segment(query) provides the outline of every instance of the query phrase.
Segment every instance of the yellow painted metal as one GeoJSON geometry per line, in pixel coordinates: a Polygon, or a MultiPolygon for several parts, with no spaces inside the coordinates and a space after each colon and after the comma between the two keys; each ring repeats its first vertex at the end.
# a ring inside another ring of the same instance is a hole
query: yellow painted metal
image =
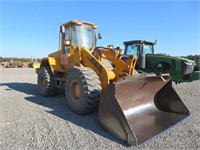
{"type": "Polygon", "coordinates": [[[129,74],[127,75],[134,75],[134,70],[136,65],[137,57],[136,55],[133,55],[129,57],[126,63],[129,67],[128,66],[129,70],[129,74]]]}
{"type": "Polygon", "coordinates": [[[116,77],[116,73],[115,75],[114,71],[111,71],[107,70],[108,76],[109,76],[109,80],[114,80],[116,77]]]}
{"type": "MultiPolygon", "coordinates": [[[[105,91],[107,87],[107,86],[110,82],[109,74],[105,67],[94,57],[90,51],[82,48],[81,57],[81,64],[82,62],[83,66],[88,67],[92,69],[96,72],[99,77],[101,83],[102,89],[102,91],[105,91]]],[[[110,75],[112,76],[111,73],[110,75]]]]}
{"type": "Polygon", "coordinates": [[[57,71],[62,71],[63,69],[57,59],[54,58],[56,57],[48,57],[49,66],[50,66],[52,72],[57,71]]]}
{"type": "Polygon", "coordinates": [[[38,62],[34,62],[33,64],[33,68],[40,68],[40,63],[38,62]]]}
{"type": "Polygon", "coordinates": [[[78,22],[82,22],[82,24],[86,24],[92,26],[93,28],[97,28],[97,25],[96,24],[84,21],[77,20],[73,20],[68,22],[62,25],[65,27],[70,26],[72,24],[78,24],[78,22]]]}
{"type": "MultiPolygon", "coordinates": [[[[102,88],[102,91],[105,91],[107,87],[110,83],[118,81],[120,79],[125,76],[132,75],[133,75],[135,66],[137,59],[137,57],[132,57],[128,58],[127,62],[122,61],[121,58],[122,56],[120,51],[116,51],[113,49],[106,48],[100,47],[102,48],[97,48],[94,50],[90,50],[80,46],[75,47],[72,42],[69,46],[69,64],[70,64],[68,68],[63,66],[61,63],[61,55],[65,54],[64,50],[65,44],[64,46],[65,41],[64,34],[66,33],[61,33],[61,50],[59,50],[53,53],[49,54],[48,58],[45,58],[42,63],[45,64],[42,66],[49,65],[53,73],[58,72],[62,72],[63,74],[63,80],[67,78],[67,75],[70,70],[75,66],[81,66],[88,67],[94,70],[97,74],[100,80],[102,88]],[[105,61],[110,67],[104,66],[105,61]]],[[[80,22],[76,20],[72,20],[72,21],[66,23],[62,25],[62,26],[71,28],[71,24],[77,24],[80,22]]],[[[91,23],[82,21],[82,24],[86,24],[91,26],[96,29],[96,25],[91,23]]],[[[72,32],[70,28],[70,39],[68,40],[71,40],[72,36],[72,32]]]]}
{"type": "Polygon", "coordinates": [[[117,81],[123,77],[124,76],[133,75],[134,73],[134,69],[136,64],[137,58],[137,56],[133,55],[128,58],[127,62],[125,62],[122,60],[121,59],[122,56],[120,51],[115,51],[114,49],[100,48],[98,49],[97,49],[93,52],[95,57],[98,61],[99,60],[101,64],[102,62],[102,58],[104,57],[111,62],[114,67],[112,71],[115,75],[115,78],[110,80],[115,81],[117,81]]]}
{"type": "Polygon", "coordinates": [[[48,58],[48,62],[52,72],[58,71],[63,72],[65,71],[63,67],[61,66],[60,61],[60,56],[64,53],[60,50],[57,51],[53,53],[49,54],[48,58]]]}
{"type": "Polygon", "coordinates": [[[121,60],[121,56],[120,52],[103,48],[95,50],[94,51],[93,53],[86,49],[82,48],[81,49],[81,63],[85,66],[93,69],[97,74],[98,75],[101,82],[103,92],[105,90],[110,82],[114,82],[117,81],[123,77],[129,75],[133,75],[134,73],[134,69],[137,59],[137,57],[135,56],[131,56],[125,64],[125,62],[121,60]],[[107,70],[105,66],[103,65],[102,60],[103,62],[102,57],[104,57],[115,67],[111,70],[107,70]],[[93,54],[94,52],[94,56],[93,54]]]}
{"type": "Polygon", "coordinates": [[[81,56],[81,47],[78,46],[74,51],[74,56],[73,60],[74,58],[73,62],[75,66],[80,66],[81,56]]]}

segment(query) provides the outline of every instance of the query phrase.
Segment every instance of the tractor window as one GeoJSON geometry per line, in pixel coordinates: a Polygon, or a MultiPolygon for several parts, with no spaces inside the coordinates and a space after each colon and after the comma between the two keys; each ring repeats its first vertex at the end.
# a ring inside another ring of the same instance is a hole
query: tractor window
{"type": "Polygon", "coordinates": [[[145,43],[144,48],[144,54],[153,54],[153,46],[151,45],[146,45],[145,43]]]}
{"type": "Polygon", "coordinates": [[[69,40],[70,32],[70,27],[66,27],[65,30],[65,40],[69,40]]]}
{"type": "MultiPolygon", "coordinates": [[[[65,30],[65,40],[69,40],[70,38],[70,27],[66,27],[65,30]]],[[[69,47],[67,46],[65,46],[64,49],[65,54],[69,53],[70,51],[69,47]]]]}
{"type": "Polygon", "coordinates": [[[72,27],[72,43],[76,46],[82,46],[89,49],[94,49],[96,45],[96,37],[95,28],[94,30],[91,26],[87,25],[84,24],[80,26],[73,24],[72,27]]]}
{"type": "Polygon", "coordinates": [[[124,55],[135,55],[139,56],[140,45],[131,44],[133,45],[128,45],[126,49],[126,54],[124,55]]]}

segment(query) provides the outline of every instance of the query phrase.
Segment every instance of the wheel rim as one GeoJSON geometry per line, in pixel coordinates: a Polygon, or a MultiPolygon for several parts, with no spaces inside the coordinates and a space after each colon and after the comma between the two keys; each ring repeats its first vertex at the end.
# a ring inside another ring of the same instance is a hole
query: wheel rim
{"type": "Polygon", "coordinates": [[[71,95],[73,99],[73,100],[78,101],[80,98],[81,93],[79,85],[77,81],[73,80],[71,84],[70,91],[71,95]]]}
{"type": "Polygon", "coordinates": [[[44,89],[46,84],[46,83],[43,76],[41,76],[39,81],[39,85],[41,89],[44,89]]]}

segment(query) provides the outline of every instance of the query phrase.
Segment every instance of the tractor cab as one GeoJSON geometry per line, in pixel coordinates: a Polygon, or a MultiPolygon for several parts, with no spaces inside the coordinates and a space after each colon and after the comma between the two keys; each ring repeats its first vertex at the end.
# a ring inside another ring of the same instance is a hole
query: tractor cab
{"type": "Polygon", "coordinates": [[[62,39],[61,46],[61,50],[65,51],[63,52],[68,54],[71,47],[69,46],[73,46],[75,48],[79,46],[83,47],[87,49],[92,50],[96,47],[96,31],[97,25],[92,23],[82,21],[74,20],[69,22],[68,22],[64,24],[60,27],[61,39],[62,39]]]}
{"type": "MultiPolygon", "coordinates": [[[[79,48],[83,48],[88,50],[91,52],[93,51],[96,46],[96,42],[97,40],[96,35],[96,31],[97,25],[89,22],[77,20],[72,20],[60,26],[59,39],[59,50],[53,53],[49,54],[50,60],[51,58],[53,63],[54,62],[56,61],[55,58],[60,62],[60,65],[55,65],[51,66],[51,68],[52,70],[62,72],[64,67],[64,69],[67,69],[71,68],[75,65],[73,64],[80,65],[80,63],[75,61],[76,62],[73,62],[74,56],[76,52],[79,48]]],[[[101,34],[98,34],[98,38],[101,39],[101,34]]],[[[76,60],[78,61],[78,57],[76,60]]]]}
{"type": "Polygon", "coordinates": [[[144,54],[144,55],[149,54],[154,54],[154,44],[157,44],[152,42],[147,41],[135,40],[136,41],[132,41],[124,42],[125,46],[125,55],[137,55],[137,57],[139,57],[144,54]]]}
{"type": "Polygon", "coordinates": [[[145,68],[146,58],[145,56],[148,54],[154,54],[154,44],[155,46],[156,42],[145,41],[141,40],[134,40],[132,41],[128,41],[124,42],[125,47],[124,54],[124,55],[128,56],[132,55],[136,55],[138,57],[138,61],[136,65],[136,68],[145,68]]]}

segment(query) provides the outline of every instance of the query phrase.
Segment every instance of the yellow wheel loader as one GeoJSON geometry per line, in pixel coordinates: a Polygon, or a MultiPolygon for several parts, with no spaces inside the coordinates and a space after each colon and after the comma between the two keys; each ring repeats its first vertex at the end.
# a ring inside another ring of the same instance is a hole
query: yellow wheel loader
{"type": "MultiPolygon", "coordinates": [[[[97,107],[99,107],[99,119],[101,124],[104,129],[115,136],[131,145],[142,143],[174,125],[191,115],[189,111],[173,88],[172,87],[172,83],[169,75],[157,76],[154,74],[141,74],[135,73],[135,68],[137,57],[134,55],[129,56],[126,62],[121,59],[122,57],[121,52],[111,48],[100,47],[96,47],[96,39],[97,41],[95,30],[97,27],[95,24],[83,21],[73,20],[61,25],[60,30],[60,46],[59,50],[51,54],[47,58],[43,58],[40,67],[36,70],[38,74],[38,85],[39,93],[44,96],[52,96],[56,94],[56,88],[64,88],[67,102],[70,109],[74,112],[82,115],[90,113],[97,107]]],[[[101,38],[100,33],[97,37],[101,38]]]]}

